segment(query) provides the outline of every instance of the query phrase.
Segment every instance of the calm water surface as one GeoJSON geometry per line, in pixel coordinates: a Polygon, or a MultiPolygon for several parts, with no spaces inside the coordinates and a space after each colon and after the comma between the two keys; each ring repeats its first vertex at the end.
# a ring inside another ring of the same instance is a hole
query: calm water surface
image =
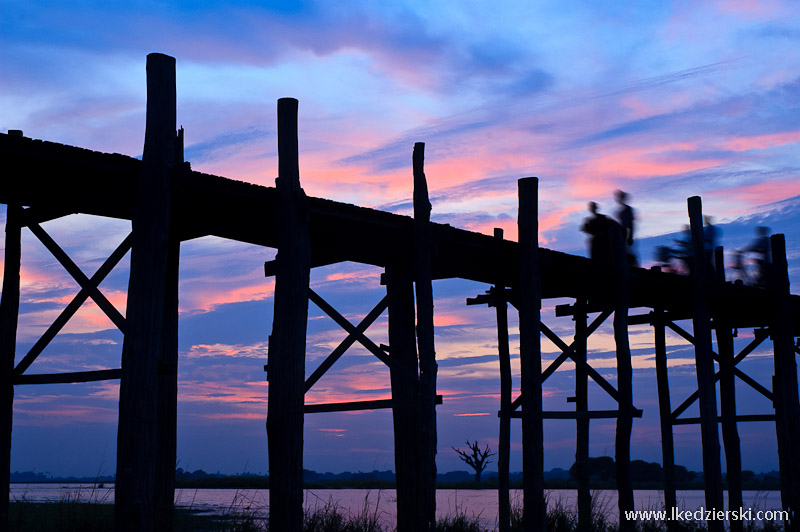
{"type": "MultiPolygon", "coordinates": [[[[336,506],[342,513],[357,514],[364,512],[378,516],[384,525],[394,526],[396,513],[396,498],[394,490],[378,490],[350,489],[330,490],[320,489],[316,490],[305,490],[305,507],[311,510],[323,508],[327,505],[336,506]]],[[[244,511],[266,516],[268,512],[268,490],[242,489],[178,489],[175,499],[177,505],[214,513],[226,513],[244,511]]],[[[113,503],[114,499],[113,485],[107,483],[102,487],[86,484],[11,484],[11,500],[43,501],[58,501],[66,498],[88,502],[113,503]]],[[[498,512],[497,490],[437,490],[437,515],[441,517],[461,513],[479,517],[485,525],[490,527],[496,524],[498,512]]],[[[780,493],[776,491],[745,491],[743,495],[745,507],[763,510],[780,509],[780,493]]],[[[615,491],[600,490],[593,492],[596,504],[610,519],[617,520],[617,497],[615,491]]],[[[663,504],[663,493],[656,490],[637,490],[635,494],[636,509],[660,509],[663,504]]],[[[567,508],[575,509],[577,494],[575,490],[548,490],[548,506],[552,508],[559,504],[567,508]]],[[[704,505],[704,492],[697,490],[678,492],[679,506],[685,510],[694,510],[704,505]]],[[[511,490],[512,504],[521,505],[522,495],[521,490],[511,490]]]]}

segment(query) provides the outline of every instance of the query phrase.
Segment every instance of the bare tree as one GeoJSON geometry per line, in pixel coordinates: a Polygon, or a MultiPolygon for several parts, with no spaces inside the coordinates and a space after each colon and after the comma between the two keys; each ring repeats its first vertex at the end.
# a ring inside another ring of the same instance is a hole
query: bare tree
{"type": "Polygon", "coordinates": [[[465,442],[468,447],[470,452],[464,451],[455,447],[451,447],[465,463],[475,470],[475,482],[480,482],[480,478],[481,474],[486,467],[491,462],[488,458],[496,454],[490,451],[488,444],[481,450],[478,441],[471,442],[468,440],[465,442]]]}

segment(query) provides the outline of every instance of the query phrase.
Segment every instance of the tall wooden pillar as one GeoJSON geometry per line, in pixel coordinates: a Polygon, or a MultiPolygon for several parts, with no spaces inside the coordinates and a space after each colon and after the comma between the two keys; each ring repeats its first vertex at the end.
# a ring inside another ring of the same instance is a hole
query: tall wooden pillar
{"type": "MultiPolygon", "coordinates": [[[[693,252],[692,273],[692,297],[694,341],[699,398],[700,418],[706,509],[723,509],[723,493],[721,477],[719,431],[718,433],[716,390],[712,355],[709,316],[709,265],[705,260],[702,209],[700,197],[695,196],[688,199],[688,209],[690,220],[693,252]]],[[[722,521],[708,521],[709,532],[722,532],[722,521]]]]}
{"type": "Polygon", "coordinates": [[[612,235],[612,259],[613,263],[615,292],[614,296],[615,306],[613,326],[616,352],[619,409],[616,426],[615,451],[616,480],[617,484],[620,530],[625,532],[635,529],[635,523],[624,519],[625,514],[634,510],[634,500],[630,469],[630,447],[633,413],[632,367],[628,333],[629,277],[629,268],[622,231],[615,231],[612,235]]]}
{"type": "Polygon", "coordinates": [[[0,370],[0,483],[0,530],[5,530],[8,525],[11,442],[13,411],[13,372],[14,368],[20,293],[21,233],[22,208],[18,205],[9,205],[7,209],[3,282],[0,300],[0,362],[2,366],[0,370]]]}
{"type": "MultiPolygon", "coordinates": [[[[492,303],[495,307],[498,341],[498,347],[500,378],[500,411],[497,461],[498,473],[498,526],[499,532],[510,532],[510,436],[512,393],[512,375],[509,344],[507,306],[506,297],[504,293],[505,287],[498,284],[493,287],[493,294],[492,303]]],[[[494,228],[494,237],[499,241],[503,241],[503,230],[499,228],[494,228]]]]}
{"type": "MultiPolygon", "coordinates": [[[[672,413],[669,386],[666,347],[664,309],[654,307],[653,314],[655,357],[660,423],[662,458],[662,466],[664,486],[664,499],[665,507],[668,512],[677,505],[677,500],[675,476],[674,445],[672,422],[672,413]]],[[[666,525],[670,531],[676,527],[669,520],[666,525]]]]}
{"type": "Polygon", "coordinates": [[[290,98],[278,99],[278,144],[279,170],[276,184],[279,200],[277,211],[278,251],[276,259],[276,276],[273,326],[268,353],[268,378],[269,386],[267,424],[270,484],[270,529],[279,532],[290,532],[302,529],[303,511],[303,445],[305,361],[310,265],[310,248],[305,194],[300,186],[299,173],[297,123],[298,101],[290,98]]]}
{"type": "Polygon", "coordinates": [[[541,293],[538,257],[538,178],[531,177],[518,180],[519,209],[518,213],[519,273],[519,315],[522,415],[523,501],[523,530],[529,532],[545,530],[546,514],[543,479],[544,458],[543,453],[542,377],[541,362],[540,327],[541,293]]]}
{"type": "Polygon", "coordinates": [[[774,300],[771,333],[773,342],[775,375],[773,381],[773,388],[780,473],[781,500],[784,510],[789,511],[788,531],[795,532],[800,531],[800,458],[797,453],[800,448],[800,404],[798,398],[797,366],[793,346],[793,331],[792,314],[784,235],[780,234],[771,236],[773,275],[771,286],[774,300]]]}
{"type": "Polygon", "coordinates": [[[173,494],[159,488],[159,484],[174,473],[174,444],[174,434],[158,432],[161,424],[174,416],[174,395],[163,396],[159,382],[159,367],[162,361],[174,360],[177,354],[166,350],[176,349],[177,304],[164,304],[178,296],[176,243],[172,236],[172,181],[179,155],[176,121],[175,59],[161,54],[150,54],[147,58],[147,120],[142,165],[137,185],[136,202],[132,220],[132,246],[125,335],[122,356],[115,493],[115,531],[136,531],[169,530],[173,494]]]}
{"type": "Polygon", "coordinates": [[[414,190],[413,194],[414,216],[414,274],[417,316],[416,332],[419,361],[419,412],[418,417],[421,475],[419,488],[423,491],[424,504],[423,513],[429,529],[432,530],[435,525],[436,481],[436,464],[437,434],[435,406],[436,402],[437,365],[435,355],[433,314],[434,308],[432,289],[431,256],[431,243],[429,228],[431,207],[426,179],[424,172],[424,143],[416,143],[413,152],[413,168],[414,190]]]}
{"type": "MultiPolygon", "coordinates": [[[[575,368],[575,393],[576,411],[578,415],[576,422],[576,446],[575,463],[577,486],[578,524],[578,531],[585,532],[590,530],[592,522],[589,465],[589,419],[587,415],[588,411],[588,375],[583,365],[576,363],[575,368]]],[[[587,327],[586,298],[580,298],[575,302],[574,312],[575,330],[574,343],[576,360],[587,361],[587,327]]]]}
{"type": "Polygon", "coordinates": [[[413,532],[427,529],[426,505],[422,490],[418,489],[420,483],[420,466],[416,409],[419,388],[414,323],[414,292],[410,275],[404,266],[399,265],[386,268],[384,279],[387,291],[388,304],[390,356],[396,362],[390,370],[391,381],[397,504],[397,532],[413,532]]]}
{"type": "MultiPolygon", "coordinates": [[[[729,323],[719,312],[714,318],[716,335],[720,365],[720,402],[722,435],[725,452],[727,478],[728,508],[735,510],[743,507],[741,469],[741,459],[740,440],[737,427],[736,414],[733,331],[729,323]]],[[[720,288],[724,286],[725,279],[723,247],[716,247],[715,252],[715,265],[716,285],[720,288]]],[[[741,532],[744,524],[738,520],[731,520],[730,525],[731,532],[741,532]]]]}

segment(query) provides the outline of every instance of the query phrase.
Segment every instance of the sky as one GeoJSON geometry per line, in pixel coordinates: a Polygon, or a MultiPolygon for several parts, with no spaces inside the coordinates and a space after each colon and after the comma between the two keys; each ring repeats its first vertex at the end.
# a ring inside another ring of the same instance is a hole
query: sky
{"type": "MultiPolygon", "coordinates": [[[[688,220],[685,199],[698,194],[722,231],[722,244],[730,251],[748,245],[759,222],[787,235],[791,282],[800,283],[800,157],[800,6],[792,1],[624,2],[424,2],[420,1],[276,2],[163,1],[131,2],[0,0],[0,130],[21,129],[28,137],[140,157],[144,138],[146,54],[157,51],[177,58],[178,122],[185,128],[186,158],[196,170],[272,187],[277,172],[276,99],[289,96],[299,99],[300,180],[307,194],[403,214],[411,213],[413,143],[426,142],[426,171],[435,221],[488,234],[497,226],[516,239],[516,179],[539,176],[540,245],[585,256],[585,236],[579,230],[589,200],[598,201],[602,212],[614,213],[613,191],[626,190],[636,211],[638,249],[643,265],[653,264],[653,246],[668,243],[688,220]]],[[[211,237],[182,243],[180,278],[178,467],[228,473],[267,473],[265,362],[272,319],[273,280],[263,278],[263,261],[274,259],[275,251],[211,237]]],[[[452,450],[470,439],[497,447],[499,380],[493,308],[465,306],[465,299],[484,292],[489,286],[449,279],[434,284],[438,385],[445,402],[438,408],[438,470],[467,469],[452,450]]],[[[12,468],[65,475],[114,474],[118,381],[85,384],[20,386],[15,390],[12,468]]],[[[393,469],[391,413],[383,410],[305,416],[305,467],[320,471],[393,469]]],[[[22,300],[17,352],[18,361],[77,292],[77,284],[27,231],[23,238],[22,300]]],[[[38,373],[119,367],[122,336],[94,304],[88,301],[28,371],[38,373]]],[[[307,395],[308,404],[389,397],[389,370],[362,348],[353,347],[307,395]]],[[[635,403],[645,414],[634,422],[632,458],[661,462],[651,330],[631,327],[635,403]]],[[[378,269],[349,262],[312,271],[312,287],[355,324],[382,298],[378,269]]],[[[89,276],[130,231],[127,222],[77,215],[43,225],[89,276]]],[[[744,468],[759,471],[778,469],[774,429],[768,422],[740,425],[744,468]]],[[[673,408],[696,388],[692,349],[676,336],[668,337],[673,408]]],[[[309,311],[307,374],[346,336],[312,304],[309,311]]],[[[569,467],[574,459],[574,421],[545,422],[545,468],[569,467]]],[[[573,367],[567,363],[544,384],[544,408],[565,411],[574,386],[573,367]]],[[[591,364],[616,383],[612,331],[603,327],[589,341],[591,364]]],[[[702,467],[698,426],[675,427],[676,461],[698,471],[702,467]]],[[[124,314],[128,273],[127,256],[100,287],[124,314]]],[[[591,455],[614,455],[614,421],[591,422],[591,455]]],[[[773,365],[768,347],[749,356],[740,367],[767,386],[773,365]]],[[[770,403],[739,382],[736,400],[741,413],[770,413],[770,403]]],[[[573,322],[554,316],[555,299],[543,302],[542,320],[569,341],[573,322]]],[[[511,470],[521,470],[519,425],[512,432],[511,470]]],[[[387,343],[385,313],[367,332],[376,343],[387,343]]],[[[590,404],[597,409],[612,408],[610,399],[590,383],[590,404]]],[[[543,339],[544,359],[553,360],[560,352],[543,339]]],[[[511,314],[512,348],[516,349],[516,317],[511,314]]],[[[738,351],[753,331],[739,330],[738,351]]]]}

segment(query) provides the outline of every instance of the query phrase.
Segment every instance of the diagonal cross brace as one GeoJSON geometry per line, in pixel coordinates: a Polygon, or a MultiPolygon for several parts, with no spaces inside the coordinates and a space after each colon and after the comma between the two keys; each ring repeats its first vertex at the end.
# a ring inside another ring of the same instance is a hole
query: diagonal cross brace
{"type": "Polygon", "coordinates": [[[348,335],[329,355],[305,381],[305,392],[308,392],[313,386],[340,357],[359,339],[358,336],[363,334],[388,306],[388,296],[384,296],[382,300],[378,303],[348,335]]]}
{"type": "MultiPolygon", "coordinates": [[[[550,365],[542,374],[543,381],[551,375],[568,358],[572,359],[574,363],[584,369],[589,376],[614,399],[619,401],[619,396],[617,390],[593,368],[586,361],[574,359],[574,342],[569,346],[563,341],[543,323],[540,323],[541,332],[558,347],[562,349],[562,353],[550,365]]],[[[609,317],[612,311],[604,311],[587,327],[586,339],[609,317]]],[[[516,409],[521,405],[522,397],[520,394],[511,404],[511,411],[516,409]]]]}
{"type": "Polygon", "coordinates": [[[87,299],[91,297],[119,329],[124,333],[125,319],[102,294],[97,287],[131,248],[132,236],[128,235],[89,280],[66,254],[38,224],[32,223],[28,225],[32,231],[62,264],[81,286],[80,290],[14,369],[15,376],[23,374],[87,299]]]}
{"type": "MultiPolygon", "coordinates": [[[[737,356],[734,362],[733,373],[752,388],[771,401],[773,400],[773,393],[756,381],[751,377],[735,366],[740,361],[761,343],[765,337],[758,337],[751,343],[758,341],[751,350],[737,356]]],[[[665,325],[690,343],[694,345],[694,337],[675,323],[668,320],[665,325]]],[[[691,405],[691,403],[698,398],[697,392],[687,400],[688,402],[683,410],[676,410],[677,414],[673,412],[673,419],[691,405]]],[[[711,353],[713,359],[720,364],[720,359],[718,354],[712,350],[711,353]]],[[[715,375],[715,383],[719,378],[719,371],[715,375]]],[[[750,347],[749,345],[744,349],[746,350],[750,347]]],[[[679,409],[684,406],[683,403],[679,409]]]]}
{"type": "Polygon", "coordinates": [[[585,335],[580,335],[568,346],[556,335],[547,327],[543,325],[543,331],[548,338],[558,347],[562,349],[562,353],[554,360],[542,374],[542,382],[550,376],[569,358],[573,359],[575,342],[576,343],[580,340],[587,340],[592,333],[611,315],[612,311],[604,311],[587,327],[585,335]]]}
{"type": "Polygon", "coordinates": [[[392,358],[387,355],[387,353],[374,343],[354,326],[319,295],[309,287],[309,299],[315,304],[337,323],[340,327],[350,334],[354,335],[355,339],[386,365],[393,369],[404,371],[404,369],[398,366],[392,358]]]}

